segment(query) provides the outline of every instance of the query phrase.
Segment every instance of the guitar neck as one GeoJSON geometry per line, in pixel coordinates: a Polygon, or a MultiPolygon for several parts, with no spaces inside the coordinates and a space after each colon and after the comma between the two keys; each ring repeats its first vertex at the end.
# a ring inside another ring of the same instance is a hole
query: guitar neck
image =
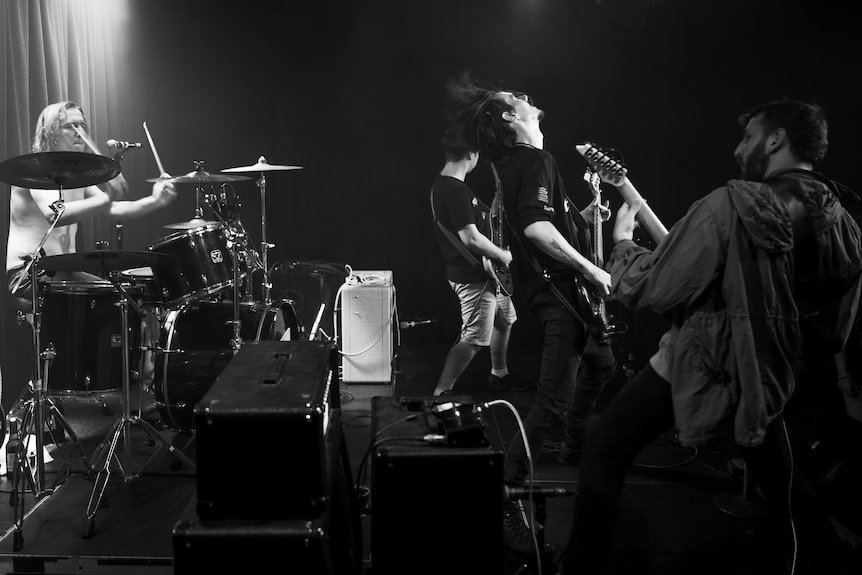
{"type": "Polygon", "coordinates": [[[628,178],[624,177],[620,183],[614,185],[628,204],[632,204],[636,201],[640,201],[641,206],[637,214],[638,219],[654,241],[658,243],[668,234],[668,230],[656,215],[628,178]]]}

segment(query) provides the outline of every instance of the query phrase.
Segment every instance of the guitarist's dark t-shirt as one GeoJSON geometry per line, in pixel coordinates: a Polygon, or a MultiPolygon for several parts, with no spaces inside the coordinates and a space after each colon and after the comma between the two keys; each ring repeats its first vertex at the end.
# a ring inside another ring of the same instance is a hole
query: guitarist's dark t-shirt
{"type": "MultiPolygon", "coordinates": [[[[489,207],[476,197],[476,196],[465,182],[448,176],[438,175],[432,187],[432,206],[437,219],[454,235],[454,240],[460,242],[457,231],[470,224],[475,224],[479,232],[490,238],[489,207]]],[[[435,224],[435,231],[446,267],[446,276],[448,280],[459,283],[483,282],[490,279],[481,264],[481,255],[474,254],[478,264],[472,265],[435,224]]]]}
{"type": "MultiPolygon", "coordinates": [[[[519,236],[519,242],[513,242],[513,248],[519,244],[538,261],[539,267],[552,273],[556,272],[571,273],[572,269],[552,258],[534,246],[523,234],[524,228],[537,221],[551,221],[570,244],[586,257],[590,258],[590,245],[588,224],[567,197],[565,186],[559,174],[555,159],[549,152],[525,145],[517,145],[512,148],[510,157],[497,165],[502,187],[506,214],[519,236]]],[[[515,257],[517,273],[522,281],[532,282],[540,275],[521,251],[515,257]]]]}

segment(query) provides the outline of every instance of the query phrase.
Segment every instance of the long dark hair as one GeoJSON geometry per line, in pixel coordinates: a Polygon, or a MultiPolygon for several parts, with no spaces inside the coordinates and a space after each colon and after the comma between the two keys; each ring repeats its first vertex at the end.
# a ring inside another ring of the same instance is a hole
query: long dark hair
{"type": "Polygon", "coordinates": [[[448,116],[461,122],[466,126],[466,138],[471,149],[477,150],[490,161],[495,162],[505,158],[516,141],[516,134],[510,125],[503,118],[503,113],[514,109],[497,95],[505,89],[488,85],[481,85],[471,80],[469,73],[465,72],[448,82],[447,89],[449,106],[448,116]]]}

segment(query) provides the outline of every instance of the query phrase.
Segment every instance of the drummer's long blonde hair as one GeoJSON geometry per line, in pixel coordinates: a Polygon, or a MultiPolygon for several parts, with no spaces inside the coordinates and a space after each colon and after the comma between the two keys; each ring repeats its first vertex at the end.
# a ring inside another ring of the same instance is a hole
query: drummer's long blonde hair
{"type": "Polygon", "coordinates": [[[83,110],[77,103],[70,101],[64,101],[51,104],[44,108],[37,120],[32,148],[33,153],[53,151],[56,149],[58,142],[58,135],[60,131],[60,126],[66,121],[66,110],[71,109],[78,109],[87,121],[83,110]]]}

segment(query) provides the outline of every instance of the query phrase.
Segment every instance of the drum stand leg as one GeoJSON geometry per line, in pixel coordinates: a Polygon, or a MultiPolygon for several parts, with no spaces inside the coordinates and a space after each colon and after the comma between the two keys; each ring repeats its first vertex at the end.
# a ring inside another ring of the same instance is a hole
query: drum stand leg
{"type": "Polygon", "coordinates": [[[115,459],[126,482],[138,477],[164,446],[194,470],[197,466],[189,457],[175,448],[170,441],[156,430],[153,426],[136,415],[131,415],[130,404],[128,322],[128,301],[124,293],[121,293],[119,304],[123,338],[123,354],[122,358],[123,376],[122,415],[113,425],[107,436],[97,447],[92,459],[95,484],[87,506],[88,529],[83,538],[91,538],[95,533],[95,517],[104,497],[104,493],[111,474],[111,464],[115,459]],[[131,471],[131,438],[130,429],[133,424],[143,428],[153,441],[162,443],[136,473],[126,473],[131,471]],[[122,460],[115,454],[120,435],[123,435],[123,456],[122,460]],[[94,464],[104,455],[103,467],[97,471],[94,464]]]}
{"type": "MultiPolygon", "coordinates": [[[[12,477],[11,499],[15,507],[15,531],[13,539],[13,549],[18,552],[23,546],[24,501],[26,489],[28,485],[35,498],[39,499],[52,493],[59,484],[59,476],[49,490],[45,488],[44,434],[46,407],[69,435],[73,444],[80,452],[86,469],[90,468],[89,463],[76,435],[57,407],[44,393],[48,383],[48,372],[51,361],[55,356],[55,351],[51,345],[43,352],[41,348],[41,313],[40,309],[37,268],[38,254],[48,236],[65,210],[61,185],[59,193],[59,200],[51,206],[57,215],[35,252],[27,257],[29,265],[31,300],[31,324],[34,355],[34,376],[31,387],[33,395],[22,415],[17,431],[19,440],[12,477]],[[29,438],[34,437],[35,456],[32,463],[29,457],[29,438]]],[[[14,287],[13,292],[17,290],[19,284],[14,287]]]]}
{"type": "MultiPolygon", "coordinates": [[[[46,410],[70,437],[73,446],[79,453],[85,470],[84,475],[85,479],[90,479],[90,464],[76,434],[54,402],[34,385],[34,397],[29,401],[20,417],[10,418],[10,425],[15,422],[19,439],[12,476],[12,488],[10,496],[15,507],[14,513],[16,529],[13,540],[13,549],[18,552],[23,546],[23,530],[25,499],[27,485],[37,500],[54,492],[60,484],[60,475],[49,488],[45,488],[44,453],[44,425],[46,410]],[[31,435],[35,440],[35,448],[34,463],[29,460],[29,444],[31,435]]],[[[45,376],[45,385],[47,386],[49,365],[53,355],[53,348],[45,351],[45,360],[42,372],[45,376]]],[[[67,462],[67,455],[61,455],[65,465],[67,462]]]]}

